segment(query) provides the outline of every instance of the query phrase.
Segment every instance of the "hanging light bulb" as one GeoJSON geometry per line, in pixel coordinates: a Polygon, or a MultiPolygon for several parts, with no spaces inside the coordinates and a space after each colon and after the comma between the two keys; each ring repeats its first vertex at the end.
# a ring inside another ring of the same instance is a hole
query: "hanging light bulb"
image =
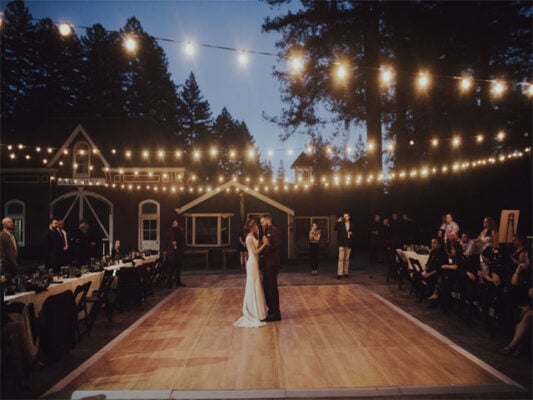
{"type": "Polygon", "coordinates": [[[137,47],[137,43],[135,39],[131,36],[127,36],[124,42],[124,45],[128,52],[132,53],[136,51],[137,47]]]}
{"type": "Polygon", "coordinates": [[[393,70],[389,67],[381,67],[380,70],[380,79],[381,83],[385,86],[390,86],[388,85],[392,84],[393,78],[393,70]]]}
{"type": "Polygon", "coordinates": [[[244,49],[242,50],[240,50],[238,56],[238,61],[241,66],[245,66],[248,64],[249,60],[247,51],[244,49]]]}
{"type": "Polygon", "coordinates": [[[336,68],[335,71],[335,75],[338,81],[343,81],[347,78],[348,74],[348,70],[346,66],[342,63],[338,63],[336,68]]]}
{"type": "Polygon", "coordinates": [[[433,147],[437,147],[439,143],[439,140],[437,138],[433,138],[431,142],[431,143],[433,147]]]}
{"type": "Polygon", "coordinates": [[[299,74],[303,71],[304,65],[304,61],[302,57],[300,56],[294,56],[289,59],[289,69],[291,73],[295,75],[299,74]]]}
{"type": "Polygon", "coordinates": [[[506,88],[503,82],[498,80],[492,82],[491,92],[494,96],[498,97],[502,95],[505,91],[506,88]]]}
{"type": "Polygon", "coordinates": [[[499,131],[497,135],[496,136],[496,140],[500,142],[504,140],[505,136],[506,136],[504,131],[499,131]]]}
{"type": "Polygon", "coordinates": [[[452,142],[452,146],[455,147],[459,147],[461,143],[461,138],[459,136],[455,136],[454,138],[453,136],[452,142]]]}
{"type": "Polygon", "coordinates": [[[424,72],[420,72],[418,76],[417,83],[418,87],[420,90],[424,90],[428,88],[429,87],[430,79],[428,74],[424,72]]]}
{"type": "Polygon", "coordinates": [[[529,97],[533,97],[533,84],[529,84],[527,89],[527,93],[529,97]]]}
{"type": "Polygon", "coordinates": [[[464,92],[465,92],[471,89],[473,83],[471,77],[465,76],[461,78],[460,83],[460,89],[464,92]]]}
{"type": "Polygon", "coordinates": [[[196,51],[196,47],[193,41],[187,41],[184,46],[184,51],[187,56],[190,57],[194,56],[194,55],[196,51]]]}
{"type": "Polygon", "coordinates": [[[67,23],[60,23],[58,27],[60,34],[65,37],[69,36],[72,34],[73,30],[71,25],[67,23]]]}

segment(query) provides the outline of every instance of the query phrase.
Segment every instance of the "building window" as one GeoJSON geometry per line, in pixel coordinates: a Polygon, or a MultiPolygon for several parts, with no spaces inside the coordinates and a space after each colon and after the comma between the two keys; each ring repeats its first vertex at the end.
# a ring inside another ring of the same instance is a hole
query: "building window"
{"type": "Polygon", "coordinates": [[[85,142],[79,142],[74,146],[73,153],[73,177],[78,178],[86,178],[90,177],[90,173],[91,151],[90,146],[85,142]]]}
{"type": "Polygon", "coordinates": [[[14,223],[14,235],[17,241],[19,247],[25,247],[25,205],[23,201],[17,200],[11,200],[5,203],[5,215],[13,219],[14,223]]]}
{"type": "Polygon", "coordinates": [[[230,246],[230,219],[233,214],[186,214],[186,237],[188,246],[196,247],[215,247],[230,246]]]}
{"type": "Polygon", "coordinates": [[[146,250],[160,250],[160,208],[159,203],[152,200],[147,200],[139,203],[139,249],[146,250]]]}

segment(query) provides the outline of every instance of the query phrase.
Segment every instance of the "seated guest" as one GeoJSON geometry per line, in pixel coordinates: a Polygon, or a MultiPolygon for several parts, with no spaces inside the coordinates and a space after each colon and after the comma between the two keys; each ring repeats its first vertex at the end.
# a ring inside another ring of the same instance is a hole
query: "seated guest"
{"type": "MultiPolygon", "coordinates": [[[[515,332],[513,337],[510,343],[502,349],[503,354],[508,354],[512,353],[515,357],[521,354],[523,346],[531,339],[531,330],[533,313],[532,311],[531,304],[522,307],[520,315],[519,320],[515,327],[515,332]]],[[[530,300],[533,295],[533,289],[530,288],[528,293],[530,300]]]]}
{"type": "Polygon", "coordinates": [[[114,244],[114,246],[111,253],[111,258],[114,260],[118,260],[123,258],[123,254],[121,250],[121,244],[120,240],[116,240],[114,244]]]}
{"type": "Polygon", "coordinates": [[[516,235],[514,239],[514,244],[516,249],[511,258],[512,262],[517,265],[511,278],[511,291],[513,304],[520,307],[529,303],[530,299],[528,296],[528,292],[531,287],[532,283],[530,248],[526,248],[524,236],[516,235]]]}
{"type": "Polygon", "coordinates": [[[476,249],[475,241],[470,238],[468,234],[469,233],[462,233],[461,237],[460,244],[462,248],[464,258],[465,257],[478,256],[477,247],[476,249]]]}
{"type": "Polygon", "coordinates": [[[480,248],[481,252],[485,251],[489,247],[497,249],[499,244],[498,239],[498,233],[495,226],[495,220],[491,217],[485,217],[483,221],[483,229],[477,239],[474,240],[480,244],[481,250],[480,248]]]}
{"type": "Polygon", "coordinates": [[[431,242],[431,248],[428,260],[425,269],[422,273],[422,278],[426,285],[427,289],[427,295],[431,294],[435,292],[435,286],[438,280],[440,271],[442,265],[446,263],[448,258],[446,253],[443,248],[442,243],[438,238],[433,238],[431,242]]]}
{"type": "Polygon", "coordinates": [[[439,276],[434,293],[428,298],[428,302],[433,303],[440,299],[443,306],[449,305],[451,298],[451,294],[453,287],[457,285],[459,280],[459,274],[464,273],[464,266],[461,247],[457,242],[450,246],[449,256],[447,262],[441,265],[439,276]]]}

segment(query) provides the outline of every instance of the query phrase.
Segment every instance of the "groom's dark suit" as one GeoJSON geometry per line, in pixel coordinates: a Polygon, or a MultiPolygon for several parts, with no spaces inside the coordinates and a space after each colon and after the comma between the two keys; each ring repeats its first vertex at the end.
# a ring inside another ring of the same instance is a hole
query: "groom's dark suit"
{"type": "Polygon", "coordinates": [[[280,253],[282,242],[281,232],[277,227],[270,225],[264,234],[269,239],[269,246],[266,247],[263,252],[263,262],[264,266],[263,275],[263,284],[268,310],[268,319],[279,320],[281,317],[279,306],[278,277],[280,266],[280,253]]]}

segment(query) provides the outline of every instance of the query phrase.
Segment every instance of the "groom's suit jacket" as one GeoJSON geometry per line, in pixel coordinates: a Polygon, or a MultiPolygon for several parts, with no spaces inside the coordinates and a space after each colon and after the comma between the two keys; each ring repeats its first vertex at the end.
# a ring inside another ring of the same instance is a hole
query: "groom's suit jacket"
{"type": "Polygon", "coordinates": [[[263,258],[265,269],[273,266],[280,266],[280,254],[282,242],[281,232],[276,226],[272,225],[267,229],[266,235],[269,240],[270,245],[265,248],[263,252],[263,258]]]}

